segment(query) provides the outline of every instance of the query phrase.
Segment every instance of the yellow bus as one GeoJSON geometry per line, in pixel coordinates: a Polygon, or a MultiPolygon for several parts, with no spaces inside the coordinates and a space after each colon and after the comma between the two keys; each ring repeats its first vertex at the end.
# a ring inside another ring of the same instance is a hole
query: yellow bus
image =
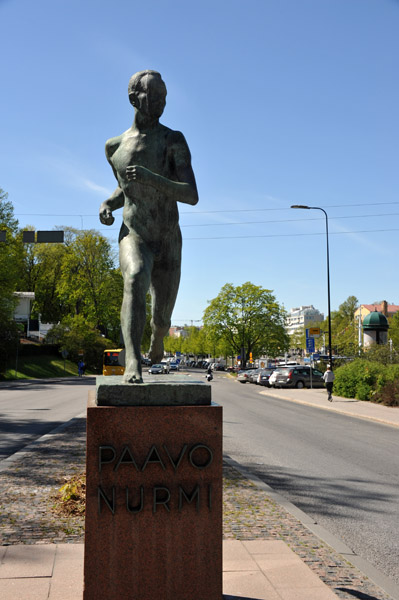
{"type": "Polygon", "coordinates": [[[103,376],[119,375],[123,375],[125,370],[125,349],[105,349],[103,356],[103,376]]]}

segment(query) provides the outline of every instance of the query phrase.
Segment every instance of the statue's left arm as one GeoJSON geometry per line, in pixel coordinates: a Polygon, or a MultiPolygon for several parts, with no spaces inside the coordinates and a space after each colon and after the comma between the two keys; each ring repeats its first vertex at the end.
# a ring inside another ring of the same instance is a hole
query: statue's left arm
{"type": "Polygon", "coordinates": [[[160,192],[173,200],[187,204],[194,205],[198,203],[198,193],[195,178],[191,164],[191,155],[188,146],[184,137],[180,132],[171,132],[169,143],[169,149],[170,159],[173,165],[174,175],[176,180],[169,179],[150,170],[142,166],[137,165],[127,166],[126,173],[128,181],[133,181],[153,187],[160,192]]]}

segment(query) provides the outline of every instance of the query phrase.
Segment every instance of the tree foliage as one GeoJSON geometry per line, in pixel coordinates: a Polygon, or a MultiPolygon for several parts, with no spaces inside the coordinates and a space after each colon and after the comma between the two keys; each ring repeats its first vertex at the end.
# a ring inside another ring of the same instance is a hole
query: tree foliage
{"type": "Polygon", "coordinates": [[[287,350],[289,346],[289,339],[284,326],[285,320],[285,311],[278,303],[271,291],[255,285],[247,281],[243,285],[235,287],[229,283],[225,284],[216,298],[212,300],[204,312],[204,323],[208,336],[230,348],[229,354],[239,354],[243,347],[248,358],[251,352],[254,358],[263,354],[274,356],[287,350]]]}
{"type": "Polygon", "coordinates": [[[17,327],[13,319],[15,304],[15,298],[13,294],[15,291],[21,268],[22,254],[22,241],[17,237],[18,229],[18,222],[14,217],[13,208],[12,203],[7,200],[7,195],[0,187],[0,231],[6,231],[6,241],[0,243],[0,372],[4,371],[6,361],[10,354],[14,352],[18,337],[18,332],[17,327]]]}
{"type": "Polygon", "coordinates": [[[87,368],[95,372],[101,372],[103,355],[104,350],[113,346],[112,342],[101,335],[92,322],[87,321],[83,315],[67,315],[61,323],[52,328],[48,335],[49,341],[54,344],[58,344],[59,348],[68,352],[68,358],[73,361],[77,362],[82,355],[87,368]]]}
{"type": "Polygon", "coordinates": [[[42,322],[59,323],[69,316],[81,315],[85,321],[118,343],[120,326],[120,308],[122,300],[123,286],[122,277],[119,269],[115,268],[112,250],[108,241],[94,230],[82,231],[66,228],[66,244],[27,244],[24,253],[24,266],[18,289],[35,292],[34,314],[40,313],[42,322]]]}

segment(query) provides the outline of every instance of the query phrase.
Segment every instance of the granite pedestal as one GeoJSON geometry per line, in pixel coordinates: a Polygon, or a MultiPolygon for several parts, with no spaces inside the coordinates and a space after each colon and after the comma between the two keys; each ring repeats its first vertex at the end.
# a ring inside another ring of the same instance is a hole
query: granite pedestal
{"type": "MultiPolygon", "coordinates": [[[[222,600],[222,407],[210,404],[209,384],[201,383],[200,390],[190,389],[186,379],[187,392],[191,405],[177,404],[170,406],[120,406],[122,394],[138,397],[135,388],[144,397],[150,393],[139,386],[121,385],[127,391],[117,392],[119,406],[98,406],[94,391],[89,396],[87,419],[87,472],[84,589],[84,600],[222,600]],[[192,399],[203,396],[203,403],[198,405],[192,399]]],[[[169,393],[173,403],[178,396],[182,401],[182,391],[170,390],[165,386],[162,402],[169,393]]],[[[100,384],[96,396],[104,401],[100,384]]],[[[105,395],[109,404],[112,399],[108,390],[105,395]]],[[[157,389],[154,396],[162,397],[157,389]]]]}

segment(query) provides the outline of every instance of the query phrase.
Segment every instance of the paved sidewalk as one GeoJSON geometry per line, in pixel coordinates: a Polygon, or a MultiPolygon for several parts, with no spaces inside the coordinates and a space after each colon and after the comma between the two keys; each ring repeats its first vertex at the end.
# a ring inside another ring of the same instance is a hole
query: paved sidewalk
{"type": "MultiPolygon", "coordinates": [[[[240,598],[264,600],[336,600],[337,596],[323,583],[283,541],[251,541],[225,540],[223,544],[223,590],[225,600],[240,598]]],[[[0,597],[6,600],[81,600],[83,595],[83,545],[55,544],[49,545],[12,546],[2,548],[0,574],[0,597]]]]}
{"type": "Polygon", "coordinates": [[[399,427],[399,407],[388,407],[380,404],[341,397],[333,395],[333,402],[327,401],[327,394],[326,390],[321,388],[313,389],[269,388],[263,387],[260,393],[266,395],[289,401],[316,407],[354,417],[367,419],[393,426],[399,427]]]}

